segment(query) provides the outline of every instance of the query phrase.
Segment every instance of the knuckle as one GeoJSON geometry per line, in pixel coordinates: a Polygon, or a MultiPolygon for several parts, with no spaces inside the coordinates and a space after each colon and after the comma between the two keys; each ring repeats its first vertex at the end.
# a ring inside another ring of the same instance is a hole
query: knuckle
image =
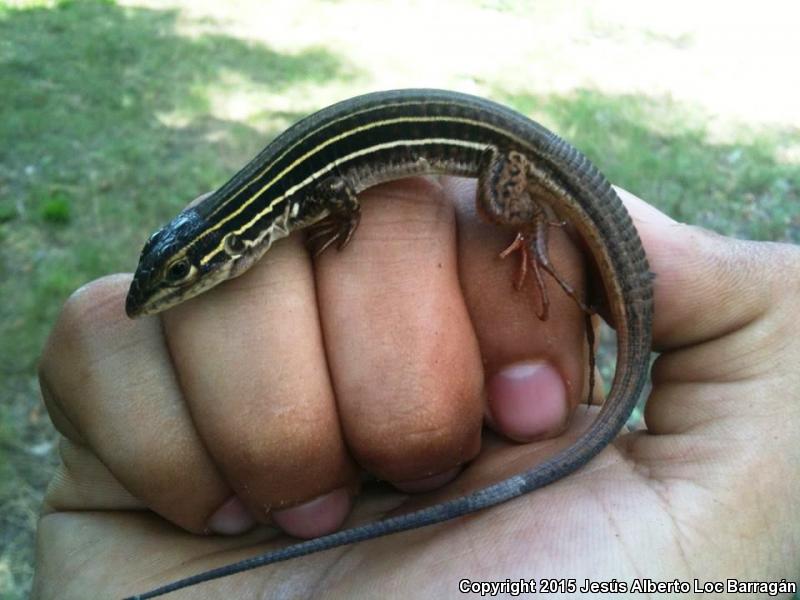
{"type": "Polygon", "coordinates": [[[110,319],[116,320],[124,314],[123,305],[125,290],[130,282],[129,277],[124,275],[109,275],[90,282],[76,290],[66,301],[59,320],[65,320],[67,324],[85,329],[92,329],[103,326],[110,319]]]}
{"type": "Polygon", "coordinates": [[[56,389],[68,386],[86,375],[86,364],[91,362],[90,357],[98,351],[95,339],[99,333],[104,331],[112,320],[117,320],[124,315],[120,293],[127,281],[127,276],[108,276],[89,283],[76,290],[66,301],[45,344],[38,365],[39,380],[48,383],[51,388],[56,389]]]}
{"type": "Polygon", "coordinates": [[[361,441],[354,445],[359,448],[355,453],[358,461],[365,469],[383,478],[393,481],[407,481],[438,474],[459,465],[472,458],[479,449],[480,419],[473,427],[462,417],[441,422],[412,424],[406,427],[387,427],[369,438],[378,442],[361,441]]]}

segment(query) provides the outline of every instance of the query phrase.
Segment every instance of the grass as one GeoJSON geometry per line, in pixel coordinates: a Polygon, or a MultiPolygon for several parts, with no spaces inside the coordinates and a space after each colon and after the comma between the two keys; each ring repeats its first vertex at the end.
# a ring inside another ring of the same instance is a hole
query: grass
{"type": "MultiPolygon", "coordinates": [[[[191,198],[215,186],[264,141],[265,133],[245,124],[208,119],[209,100],[205,91],[224,74],[266,83],[276,90],[299,82],[341,76],[336,56],[317,48],[289,57],[236,39],[215,35],[190,40],[174,33],[175,12],[120,8],[109,2],[67,2],[48,9],[5,10],[0,22],[0,37],[3,41],[0,89],[4,89],[0,127],[3,139],[15,141],[0,148],[3,228],[4,276],[0,291],[17,300],[4,311],[0,363],[11,372],[30,371],[43,336],[61,301],[77,286],[101,273],[129,269],[131,257],[153,223],[161,222],[191,198]],[[185,126],[165,127],[164,115],[180,114],[185,126]],[[20,290],[15,281],[27,280],[30,290],[20,290]]],[[[280,129],[297,115],[282,115],[268,136],[280,129]]]]}
{"type": "Polygon", "coordinates": [[[0,598],[22,598],[30,583],[33,559],[31,538],[40,499],[55,460],[55,437],[41,408],[35,376],[36,357],[63,301],[75,288],[103,274],[132,269],[141,244],[154,224],[164,220],[194,197],[213,188],[272,136],[300,115],[289,113],[267,115],[248,124],[209,117],[210,89],[222,79],[236,79],[277,90],[351,76],[336,56],[320,47],[289,55],[237,39],[213,34],[193,39],[176,34],[176,11],[126,8],[99,1],[47,4],[19,9],[0,7],[0,139],[14,141],[0,145],[0,297],[0,399],[0,507],[0,598]],[[164,124],[179,119],[180,126],[164,124]]]}
{"type": "Polygon", "coordinates": [[[728,142],[716,141],[706,125],[712,117],[700,110],[665,99],[630,96],[611,96],[585,90],[568,96],[539,97],[526,94],[505,94],[498,89],[494,95],[528,113],[538,113],[557,131],[584,151],[614,183],[633,192],[679,220],[704,226],[724,234],[749,239],[800,242],[800,214],[796,208],[800,202],[800,164],[783,158],[800,144],[800,131],[761,128],[757,131],[742,126],[727,134],[728,142]]]}
{"type": "MultiPolygon", "coordinates": [[[[0,599],[26,598],[33,566],[32,537],[38,506],[55,461],[55,436],[39,400],[35,372],[37,355],[62,303],[75,288],[103,274],[133,269],[142,242],[154,227],[167,219],[190,199],[219,185],[270,138],[301,115],[328,102],[329,95],[344,97],[372,85],[360,62],[330,49],[340,47],[332,41],[288,50],[227,30],[219,20],[196,17],[187,30],[185,14],[175,9],[123,6],[111,1],[0,2],[0,216],[0,456],[0,599]],[[241,112],[241,103],[267,108],[241,112]]],[[[478,76],[479,91],[535,116],[582,148],[615,181],[682,220],[699,223],[728,235],[799,242],[800,134],[796,129],[734,127],[720,135],[703,109],[663,97],[603,93],[591,90],[543,95],[478,76]]],[[[521,19],[512,2],[496,1],[482,4],[521,19]]]]}

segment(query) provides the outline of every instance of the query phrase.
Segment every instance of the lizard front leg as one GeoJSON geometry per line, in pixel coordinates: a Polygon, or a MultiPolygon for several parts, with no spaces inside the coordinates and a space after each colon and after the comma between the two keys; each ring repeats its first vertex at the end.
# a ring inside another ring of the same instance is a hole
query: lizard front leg
{"type": "Polygon", "coordinates": [[[310,225],[310,231],[306,242],[313,244],[319,242],[314,251],[315,256],[319,255],[336,242],[338,250],[342,250],[349,242],[359,223],[361,214],[360,205],[355,192],[347,180],[340,176],[334,176],[321,181],[307,201],[316,205],[327,215],[323,218],[310,225]]]}

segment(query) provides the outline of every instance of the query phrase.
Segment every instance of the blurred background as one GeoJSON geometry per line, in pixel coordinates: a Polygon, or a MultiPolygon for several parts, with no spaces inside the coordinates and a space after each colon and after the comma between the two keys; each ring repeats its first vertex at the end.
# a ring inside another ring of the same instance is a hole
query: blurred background
{"type": "Polygon", "coordinates": [[[757,3],[703,2],[448,0],[424,1],[310,0],[213,2],[185,0],[0,0],[0,599],[27,598],[33,569],[33,535],[41,498],[56,459],[57,440],[40,401],[36,375],[37,355],[62,303],[74,289],[101,275],[133,269],[145,237],[193,198],[220,185],[275,135],[306,114],[342,98],[377,89],[416,86],[449,88],[486,96],[513,106],[561,134],[587,153],[609,178],[677,218],[737,237],[800,242],[800,40],[800,2],[761,1],[757,3]]]}

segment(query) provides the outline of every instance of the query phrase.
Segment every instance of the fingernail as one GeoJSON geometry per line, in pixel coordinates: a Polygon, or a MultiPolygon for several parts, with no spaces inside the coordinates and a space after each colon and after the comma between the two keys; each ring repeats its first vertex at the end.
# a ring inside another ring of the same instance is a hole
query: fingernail
{"type": "Polygon", "coordinates": [[[528,441],[545,437],[562,429],[568,414],[568,410],[565,385],[560,375],[551,365],[541,362],[525,362],[508,366],[494,375],[487,386],[488,401],[494,422],[501,433],[516,441],[528,441]]]}
{"type": "Polygon", "coordinates": [[[351,498],[346,488],[340,488],[329,493],[297,506],[282,510],[273,511],[272,515],[274,523],[287,533],[293,536],[301,538],[310,538],[315,537],[336,531],[350,512],[351,498]]]}
{"type": "Polygon", "coordinates": [[[441,473],[420,479],[397,482],[393,482],[394,487],[402,491],[410,493],[417,493],[429,491],[441,487],[456,477],[460,470],[459,466],[441,473]]]}
{"type": "Polygon", "coordinates": [[[209,530],[216,534],[225,535],[237,535],[249,530],[255,525],[255,520],[241,500],[235,495],[227,500],[209,519],[208,526],[209,530]]]}

